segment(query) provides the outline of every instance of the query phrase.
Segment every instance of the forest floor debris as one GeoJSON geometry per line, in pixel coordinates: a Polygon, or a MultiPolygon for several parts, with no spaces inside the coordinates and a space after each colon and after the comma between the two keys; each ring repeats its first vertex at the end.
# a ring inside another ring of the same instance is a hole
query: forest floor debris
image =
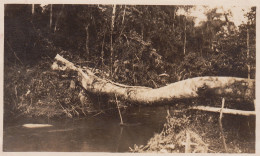
{"type": "MultiPolygon", "coordinates": [[[[167,118],[166,116],[167,121],[164,125],[163,130],[159,133],[154,134],[154,136],[148,141],[146,145],[135,145],[129,148],[131,152],[138,153],[224,153],[226,152],[223,146],[221,139],[218,122],[218,118],[215,113],[203,114],[199,114],[199,112],[185,112],[186,116],[181,113],[176,113],[172,115],[168,114],[167,118]]],[[[225,120],[225,125],[232,125],[233,129],[225,129],[225,136],[227,139],[227,145],[228,149],[227,153],[254,153],[255,151],[253,144],[254,140],[254,134],[250,133],[248,127],[242,130],[238,122],[238,120],[234,122],[234,116],[227,116],[225,120]],[[239,131],[234,132],[235,129],[239,129],[239,131]]],[[[254,123],[254,117],[249,121],[247,117],[239,119],[245,120],[243,121],[254,123]]]]}

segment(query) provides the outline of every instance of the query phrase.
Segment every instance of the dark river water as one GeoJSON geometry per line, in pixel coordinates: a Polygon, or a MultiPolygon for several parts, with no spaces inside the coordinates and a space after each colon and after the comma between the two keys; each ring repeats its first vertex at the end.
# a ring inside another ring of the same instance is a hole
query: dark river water
{"type": "Polygon", "coordinates": [[[119,126],[120,121],[119,116],[115,116],[111,117],[106,115],[100,115],[83,119],[61,119],[53,121],[32,119],[18,119],[10,121],[4,124],[4,131],[3,135],[4,139],[3,146],[4,151],[16,152],[35,151],[72,152],[129,152],[129,147],[133,147],[135,144],[140,145],[144,145],[155,133],[159,133],[162,129],[165,122],[167,113],[165,107],[133,107],[128,109],[126,113],[123,113],[123,118],[124,122],[130,124],[127,126],[119,126]],[[51,124],[53,127],[31,128],[22,127],[25,124],[32,124],[51,124]]]}

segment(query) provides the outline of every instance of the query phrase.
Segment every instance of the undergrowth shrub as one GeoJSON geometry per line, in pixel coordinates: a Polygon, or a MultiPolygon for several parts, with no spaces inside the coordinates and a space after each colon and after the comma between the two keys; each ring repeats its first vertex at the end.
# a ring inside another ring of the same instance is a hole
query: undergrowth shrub
{"type": "Polygon", "coordinates": [[[65,115],[69,117],[85,115],[91,110],[91,101],[87,95],[81,95],[85,93],[80,92],[83,89],[72,80],[76,77],[75,73],[66,73],[62,72],[52,71],[51,68],[52,60],[45,59],[36,66],[31,67],[17,66],[5,66],[5,70],[8,71],[5,75],[5,83],[4,87],[5,93],[5,109],[11,110],[12,114],[19,114],[30,116],[42,116],[49,117],[60,116],[65,115]]]}
{"type": "Polygon", "coordinates": [[[129,149],[132,152],[149,152],[170,153],[184,153],[185,151],[186,144],[190,143],[191,142],[196,143],[189,147],[190,152],[196,152],[203,153],[207,152],[208,148],[207,144],[205,143],[200,135],[192,129],[191,124],[191,116],[189,115],[182,115],[187,113],[174,113],[174,115],[173,116],[168,113],[166,120],[167,120],[161,133],[157,134],[156,134],[148,141],[147,145],[139,145],[141,146],[134,145],[134,147],[129,149]],[[189,135],[190,140],[187,140],[187,135],[189,135]]]}
{"type": "MultiPolygon", "coordinates": [[[[190,110],[186,107],[179,104],[174,106],[173,111],[170,110],[166,118],[166,122],[164,125],[163,130],[159,133],[154,134],[154,136],[148,141],[146,145],[134,145],[134,147],[130,147],[131,152],[145,152],[152,153],[150,152],[161,153],[218,153],[218,152],[222,153],[226,152],[223,146],[222,137],[220,132],[219,117],[219,113],[207,112],[197,110],[190,110]],[[190,146],[187,150],[187,142],[190,146]]],[[[228,151],[228,153],[251,153],[255,151],[249,145],[253,145],[255,137],[254,128],[255,130],[255,117],[249,117],[233,115],[223,114],[222,122],[224,134],[228,151]]]]}

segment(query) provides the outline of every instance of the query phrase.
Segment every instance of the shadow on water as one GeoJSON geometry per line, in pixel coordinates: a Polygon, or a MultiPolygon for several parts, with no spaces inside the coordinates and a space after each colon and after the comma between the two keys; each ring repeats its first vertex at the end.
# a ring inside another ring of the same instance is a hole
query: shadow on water
{"type": "Polygon", "coordinates": [[[11,122],[7,122],[4,127],[4,142],[3,151],[43,151],[86,152],[128,152],[130,147],[134,147],[134,144],[141,145],[146,144],[149,139],[156,133],[161,131],[165,122],[165,118],[167,114],[165,107],[148,107],[140,108],[132,107],[127,110],[127,113],[123,114],[123,118],[126,125],[120,126],[120,121],[119,117],[112,117],[106,116],[94,117],[86,119],[62,119],[58,121],[46,121],[22,119],[11,122]],[[23,127],[22,125],[30,123],[43,124],[51,124],[51,127],[31,128],[23,127]]]}

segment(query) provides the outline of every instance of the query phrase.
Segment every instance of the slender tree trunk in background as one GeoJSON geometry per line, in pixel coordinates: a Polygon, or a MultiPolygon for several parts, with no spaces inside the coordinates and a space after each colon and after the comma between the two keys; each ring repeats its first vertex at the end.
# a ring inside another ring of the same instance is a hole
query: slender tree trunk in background
{"type": "MultiPolygon", "coordinates": [[[[213,51],[213,41],[214,40],[210,39],[210,47],[209,45],[210,51],[213,51]]],[[[210,53],[207,53],[207,58],[209,54],[210,53]]]]}
{"type": "Polygon", "coordinates": [[[102,68],[104,64],[104,46],[106,33],[105,31],[104,36],[102,43],[101,57],[102,64],[102,68]]]}
{"type": "MultiPolygon", "coordinates": [[[[207,47],[209,49],[210,49],[211,41],[210,42],[211,35],[209,38],[209,26],[207,22],[206,33],[205,31],[206,39],[210,41],[208,41],[209,43],[207,47]]],[[[206,58],[208,56],[208,52],[209,50],[204,51],[206,52],[206,58]]]]}
{"type": "Polygon", "coordinates": [[[57,26],[60,18],[62,14],[64,8],[64,4],[62,4],[62,8],[58,15],[56,22],[55,20],[54,32],[57,30],[57,26]]]}
{"type": "Polygon", "coordinates": [[[228,31],[229,35],[231,32],[229,22],[229,20],[226,13],[224,14],[225,18],[228,31]]]}
{"type": "Polygon", "coordinates": [[[186,50],[186,16],[184,19],[184,46],[183,51],[185,56],[186,50]]]}
{"type": "Polygon", "coordinates": [[[176,12],[174,8],[173,15],[173,32],[175,32],[175,26],[174,22],[176,17],[176,12]]]}
{"type": "Polygon", "coordinates": [[[32,4],[32,15],[34,15],[34,4],[32,4]]]}
{"type": "Polygon", "coordinates": [[[85,47],[87,55],[88,57],[89,55],[89,25],[88,23],[85,27],[86,33],[86,43],[85,47]]]}
{"type": "Polygon", "coordinates": [[[202,34],[201,47],[200,52],[201,50],[201,57],[203,57],[203,53],[204,39],[204,31],[202,29],[202,34]]]}
{"type": "Polygon", "coordinates": [[[52,4],[50,4],[50,29],[52,26],[52,4]]]}
{"type": "Polygon", "coordinates": [[[126,8],[126,4],[124,7],[122,22],[122,26],[124,23],[125,16],[126,8]]]}
{"type": "Polygon", "coordinates": [[[248,79],[250,79],[250,69],[251,71],[250,67],[249,54],[250,54],[249,51],[249,28],[247,28],[247,60],[248,74],[248,79]]]}
{"type": "MultiPolygon", "coordinates": [[[[118,39],[119,38],[120,38],[123,33],[123,32],[125,28],[125,27],[124,23],[125,19],[126,6],[125,4],[122,17],[122,23],[121,21],[122,27],[120,31],[118,39]]],[[[121,4],[120,8],[124,7],[123,6],[121,4]]]]}
{"type": "Polygon", "coordinates": [[[114,55],[113,46],[113,30],[114,26],[115,14],[116,10],[116,6],[114,3],[113,8],[111,20],[111,27],[110,42],[110,47],[111,57],[110,55],[111,59],[110,57],[111,69],[111,74],[112,76],[113,66],[113,59],[114,55]]]}

